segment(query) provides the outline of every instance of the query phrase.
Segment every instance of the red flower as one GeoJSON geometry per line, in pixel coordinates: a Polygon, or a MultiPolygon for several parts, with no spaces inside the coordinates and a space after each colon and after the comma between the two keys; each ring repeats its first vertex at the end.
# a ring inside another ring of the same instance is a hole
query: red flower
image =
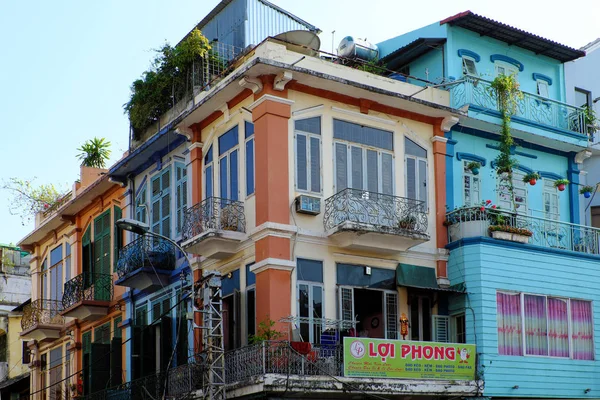
{"type": "Polygon", "coordinates": [[[485,211],[485,207],[482,206],[480,209],[481,211],[485,211]]]}
{"type": "Polygon", "coordinates": [[[492,205],[491,208],[494,209],[496,208],[496,205],[492,205]]]}
{"type": "Polygon", "coordinates": [[[492,201],[488,199],[487,201],[486,199],[486,204],[490,204],[491,202],[492,201]]]}

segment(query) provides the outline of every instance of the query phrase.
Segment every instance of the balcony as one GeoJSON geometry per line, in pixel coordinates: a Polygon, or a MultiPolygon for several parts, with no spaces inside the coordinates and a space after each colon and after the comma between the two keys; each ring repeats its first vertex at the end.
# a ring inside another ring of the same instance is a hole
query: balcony
{"type": "Polygon", "coordinates": [[[184,217],[183,236],[184,241],[182,245],[188,252],[209,258],[224,259],[238,252],[239,243],[245,239],[245,218],[243,202],[220,198],[211,197],[186,210],[184,217]]]}
{"type": "Polygon", "coordinates": [[[120,250],[117,265],[118,280],[114,284],[140,290],[150,289],[154,289],[168,284],[170,277],[176,266],[176,249],[174,245],[166,240],[148,235],[140,237],[127,245],[120,250]]]}
{"type": "Polygon", "coordinates": [[[474,237],[485,237],[494,236],[500,240],[519,241],[523,243],[542,247],[588,254],[593,255],[600,255],[600,229],[561,221],[502,211],[486,208],[483,212],[479,207],[458,209],[446,214],[446,224],[448,228],[449,242],[474,237]],[[524,230],[526,235],[520,235],[518,230],[524,230]],[[490,226],[492,231],[496,230],[498,232],[490,232],[490,226]]]}
{"type": "Polygon", "coordinates": [[[94,321],[107,315],[108,308],[113,297],[113,282],[111,274],[82,273],[69,281],[65,283],[62,301],[63,307],[62,315],[75,318],[84,321],[94,321]]]}
{"type": "Polygon", "coordinates": [[[428,227],[428,219],[425,205],[422,201],[354,189],[345,189],[325,200],[324,227],[327,235],[338,246],[344,248],[391,253],[404,251],[429,240],[428,227]]]}
{"type": "MultiPolygon", "coordinates": [[[[548,128],[564,136],[575,137],[579,140],[586,140],[586,137],[592,138],[588,133],[588,128],[585,123],[585,115],[583,109],[543,97],[531,93],[523,92],[523,99],[518,101],[516,113],[512,118],[513,122],[529,125],[533,124],[548,128]]],[[[465,76],[464,81],[450,87],[452,108],[461,108],[467,105],[476,112],[489,111],[499,112],[496,98],[490,86],[491,82],[480,78],[465,76]]]]}
{"type": "Polygon", "coordinates": [[[24,306],[21,322],[22,331],[20,335],[24,339],[41,341],[58,339],[60,336],[60,331],[64,326],[65,319],[60,313],[62,310],[62,302],[58,300],[37,299],[24,306]]]}

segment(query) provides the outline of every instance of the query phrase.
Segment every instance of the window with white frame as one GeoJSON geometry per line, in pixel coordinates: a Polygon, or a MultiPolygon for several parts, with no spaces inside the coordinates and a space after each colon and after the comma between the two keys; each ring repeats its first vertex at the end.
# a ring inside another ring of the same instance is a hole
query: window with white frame
{"type": "Polygon", "coordinates": [[[544,179],[543,191],[544,213],[544,218],[552,220],[560,220],[559,195],[558,189],[554,185],[554,180],[548,179],[544,179]]]}
{"type": "Polygon", "coordinates": [[[239,181],[238,177],[239,171],[239,154],[238,145],[239,141],[238,132],[238,126],[235,126],[218,138],[219,158],[219,187],[220,191],[219,196],[224,199],[238,200],[239,196],[239,181]]]}
{"type": "Polygon", "coordinates": [[[467,75],[476,76],[478,75],[475,61],[472,57],[466,56],[462,56],[463,75],[467,75]]]}
{"type": "Polygon", "coordinates": [[[349,188],[390,195],[394,195],[393,172],[393,136],[392,132],[340,120],[334,119],[334,152],[335,174],[335,186],[336,192],[349,188]]]}
{"type": "Polygon", "coordinates": [[[549,98],[549,85],[547,81],[539,79],[537,79],[536,82],[538,95],[539,95],[545,98],[549,98]]]}
{"type": "MultiPolygon", "coordinates": [[[[514,204],[516,208],[516,212],[522,214],[528,214],[528,193],[527,184],[523,180],[524,174],[520,171],[514,170],[512,179],[514,200],[514,204]]],[[[498,206],[506,210],[513,210],[513,200],[509,188],[509,181],[499,176],[497,180],[498,206]]]]}
{"type": "Polygon", "coordinates": [[[479,204],[481,200],[480,195],[480,179],[478,175],[474,175],[468,165],[470,161],[466,160],[463,160],[463,200],[465,206],[473,206],[479,204]]]}
{"type": "Polygon", "coordinates": [[[405,162],[406,184],[406,198],[422,201],[427,209],[428,191],[428,174],[427,151],[413,141],[408,138],[405,138],[405,162]]]}
{"type": "Polygon", "coordinates": [[[176,235],[178,236],[181,234],[183,227],[184,212],[187,206],[188,181],[187,176],[187,169],[183,163],[175,163],[175,179],[176,187],[175,185],[176,201],[176,235]]]}
{"type": "Polygon", "coordinates": [[[452,342],[457,343],[466,343],[466,318],[464,313],[459,314],[452,316],[452,342]]]}
{"type": "Polygon", "coordinates": [[[205,198],[213,197],[213,176],[214,178],[213,170],[214,172],[213,165],[213,146],[211,145],[208,149],[205,155],[204,160],[204,174],[205,180],[204,178],[205,192],[205,198]]]}
{"type": "Polygon", "coordinates": [[[501,61],[496,61],[494,64],[495,72],[495,76],[501,76],[499,75],[509,76],[514,75],[517,79],[519,70],[515,65],[501,61]]]}
{"type": "Polygon", "coordinates": [[[420,341],[432,341],[432,308],[430,296],[415,295],[410,297],[410,334],[411,340],[420,341]]]}
{"type": "Polygon", "coordinates": [[[255,263],[251,263],[246,266],[246,331],[248,339],[249,339],[251,335],[256,335],[256,276],[254,272],[250,271],[251,266],[255,263]]]}
{"type": "Polygon", "coordinates": [[[524,355],[569,358],[584,360],[591,360],[595,359],[592,305],[590,301],[541,295],[497,291],[497,317],[498,349],[499,355],[507,355],[520,356],[524,355]]]}
{"type": "Polygon", "coordinates": [[[303,340],[313,343],[320,343],[320,339],[322,328],[320,320],[324,318],[323,295],[323,263],[319,261],[303,259],[297,259],[297,270],[298,315],[300,318],[300,334],[303,340]]]}
{"type": "Polygon", "coordinates": [[[41,277],[40,281],[41,287],[41,299],[58,301],[62,301],[64,283],[70,279],[71,247],[69,243],[62,243],[51,250],[49,256],[44,259],[41,268],[41,277]]]}
{"type": "Polygon", "coordinates": [[[246,196],[254,195],[255,189],[255,153],[254,130],[254,124],[245,120],[244,125],[245,143],[246,181],[246,196]]]}
{"type": "Polygon", "coordinates": [[[296,120],[295,124],[296,156],[296,190],[317,193],[321,193],[321,117],[313,117],[308,119],[296,120]]]}
{"type": "Polygon", "coordinates": [[[147,186],[145,182],[140,189],[136,198],[135,206],[136,220],[141,221],[139,222],[147,223],[147,215],[148,211],[147,206],[147,186]]]}
{"type": "Polygon", "coordinates": [[[152,231],[167,237],[171,237],[171,220],[170,216],[171,198],[171,190],[170,185],[171,179],[170,172],[170,168],[166,168],[151,179],[151,199],[152,203],[151,212],[151,227],[152,231]]]}

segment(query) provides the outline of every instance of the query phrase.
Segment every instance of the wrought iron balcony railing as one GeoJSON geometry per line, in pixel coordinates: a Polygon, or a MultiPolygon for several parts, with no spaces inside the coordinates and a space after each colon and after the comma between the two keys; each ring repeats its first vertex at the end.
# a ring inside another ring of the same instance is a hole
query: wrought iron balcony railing
{"type": "Polygon", "coordinates": [[[65,310],[78,303],[84,300],[104,301],[108,301],[112,300],[113,294],[113,283],[111,274],[88,273],[84,272],[64,284],[64,291],[62,301],[62,305],[65,310]]]}
{"type": "Polygon", "coordinates": [[[183,229],[183,239],[188,240],[210,230],[225,230],[245,233],[245,224],[244,203],[239,201],[214,197],[210,197],[188,209],[185,211],[183,229]]]}
{"type": "Polygon", "coordinates": [[[370,226],[381,233],[388,233],[400,235],[409,234],[427,234],[428,219],[424,202],[417,200],[360,190],[347,188],[325,200],[324,226],[326,231],[347,222],[370,226]]]}
{"type": "Polygon", "coordinates": [[[486,208],[483,212],[480,207],[466,207],[447,213],[445,222],[448,227],[449,241],[452,242],[467,237],[490,236],[489,227],[495,225],[504,227],[507,232],[513,228],[524,229],[532,233],[527,243],[534,245],[596,255],[600,255],[600,229],[556,220],[486,208]]]}
{"type": "MultiPolygon", "coordinates": [[[[543,125],[585,135],[592,139],[592,133],[586,124],[585,114],[582,108],[576,107],[531,93],[523,92],[523,98],[518,101],[515,116],[543,125]]],[[[452,107],[460,108],[466,105],[471,105],[486,109],[499,111],[497,100],[491,88],[491,82],[477,77],[465,76],[463,82],[451,86],[450,90],[452,107]]]]}
{"type": "Polygon", "coordinates": [[[342,344],[322,345],[312,345],[309,354],[305,355],[300,354],[286,341],[277,342],[265,341],[259,344],[250,345],[230,351],[225,354],[225,377],[228,384],[242,381],[269,373],[289,375],[317,376],[321,375],[338,376],[343,376],[343,348],[342,344]]]}
{"type": "Polygon", "coordinates": [[[28,330],[38,325],[64,325],[64,317],[60,315],[62,308],[62,302],[58,300],[37,299],[24,307],[21,322],[22,331],[28,330]]]}
{"type": "Polygon", "coordinates": [[[169,270],[174,270],[176,263],[176,249],[174,245],[165,239],[154,237],[150,235],[144,235],[125,246],[119,251],[119,256],[117,264],[117,273],[120,278],[138,269],[145,267],[152,267],[156,269],[169,270]]]}

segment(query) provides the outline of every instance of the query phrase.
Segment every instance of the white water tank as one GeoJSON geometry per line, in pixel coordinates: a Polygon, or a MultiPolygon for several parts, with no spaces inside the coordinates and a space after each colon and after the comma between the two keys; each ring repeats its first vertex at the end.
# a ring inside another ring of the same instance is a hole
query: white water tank
{"type": "Polygon", "coordinates": [[[377,46],[365,40],[350,36],[346,36],[340,43],[337,50],[339,56],[352,59],[359,59],[367,61],[377,59],[379,54],[377,46]]]}

